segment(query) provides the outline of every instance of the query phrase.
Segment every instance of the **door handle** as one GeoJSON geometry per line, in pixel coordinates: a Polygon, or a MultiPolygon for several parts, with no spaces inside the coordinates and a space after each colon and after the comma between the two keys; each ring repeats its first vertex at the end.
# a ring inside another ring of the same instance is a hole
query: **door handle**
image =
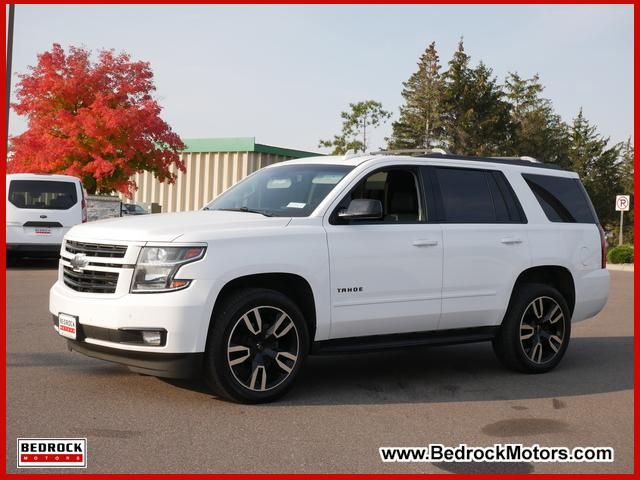
{"type": "Polygon", "coordinates": [[[501,243],[508,245],[514,244],[518,244],[522,243],[522,240],[519,238],[511,237],[501,238],[501,243]]]}
{"type": "Polygon", "coordinates": [[[438,241],[437,240],[425,239],[417,239],[412,242],[412,245],[417,247],[428,246],[434,246],[438,245],[438,241]]]}

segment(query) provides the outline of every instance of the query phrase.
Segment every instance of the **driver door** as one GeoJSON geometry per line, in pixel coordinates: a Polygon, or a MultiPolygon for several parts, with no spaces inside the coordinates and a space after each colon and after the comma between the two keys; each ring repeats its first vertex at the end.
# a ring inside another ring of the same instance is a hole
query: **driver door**
{"type": "Polygon", "coordinates": [[[424,331],[437,329],[441,311],[442,267],[443,253],[441,225],[428,223],[429,214],[418,169],[414,166],[394,167],[381,168],[370,173],[343,199],[325,224],[328,240],[330,264],[332,317],[330,338],[341,338],[424,331]],[[337,214],[339,210],[347,207],[351,199],[379,199],[383,207],[383,218],[373,221],[341,221],[337,214]]]}

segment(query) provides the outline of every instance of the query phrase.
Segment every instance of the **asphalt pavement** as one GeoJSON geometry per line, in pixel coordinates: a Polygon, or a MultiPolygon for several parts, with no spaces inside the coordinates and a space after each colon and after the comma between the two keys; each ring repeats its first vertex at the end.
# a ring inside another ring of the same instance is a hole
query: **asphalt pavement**
{"type": "Polygon", "coordinates": [[[497,361],[488,343],[445,347],[420,348],[392,352],[310,358],[294,389],[278,403],[258,406],[239,405],[218,400],[198,382],[169,381],[130,372],[126,368],[67,352],[65,341],[54,333],[48,307],[48,291],[56,276],[56,261],[24,260],[9,268],[6,275],[7,309],[7,471],[27,472],[16,468],[16,437],[86,437],[88,441],[88,473],[220,473],[224,472],[275,473],[363,473],[367,472],[426,473],[631,473],[633,466],[633,272],[611,271],[612,291],[606,308],[597,317],[574,325],[569,350],[558,369],[543,375],[527,375],[506,371],[497,361]],[[552,446],[607,446],[615,448],[614,463],[381,463],[377,449],[382,446],[423,446],[429,443],[482,446],[504,443],[552,446]]]}

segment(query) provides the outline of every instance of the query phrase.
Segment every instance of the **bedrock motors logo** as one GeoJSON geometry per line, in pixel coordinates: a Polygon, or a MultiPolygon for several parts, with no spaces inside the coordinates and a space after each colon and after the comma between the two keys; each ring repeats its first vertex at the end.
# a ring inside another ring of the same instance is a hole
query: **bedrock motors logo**
{"type": "Polygon", "coordinates": [[[87,468],[87,442],[86,438],[18,438],[17,443],[17,464],[18,468],[87,468]]]}

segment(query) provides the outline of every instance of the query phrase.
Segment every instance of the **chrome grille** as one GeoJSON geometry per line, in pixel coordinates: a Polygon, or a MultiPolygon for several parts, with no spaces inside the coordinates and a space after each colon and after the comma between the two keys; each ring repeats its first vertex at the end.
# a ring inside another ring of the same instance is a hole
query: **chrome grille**
{"type": "Polygon", "coordinates": [[[80,292],[101,293],[115,293],[119,276],[119,272],[112,272],[89,270],[75,271],[71,268],[67,266],[63,266],[63,278],[65,285],[72,289],[80,292]]]}
{"type": "Polygon", "coordinates": [[[127,246],[123,245],[112,245],[88,243],[67,240],[65,244],[65,249],[68,253],[73,254],[82,253],[92,257],[121,258],[125,257],[127,249],[127,246]]]}

